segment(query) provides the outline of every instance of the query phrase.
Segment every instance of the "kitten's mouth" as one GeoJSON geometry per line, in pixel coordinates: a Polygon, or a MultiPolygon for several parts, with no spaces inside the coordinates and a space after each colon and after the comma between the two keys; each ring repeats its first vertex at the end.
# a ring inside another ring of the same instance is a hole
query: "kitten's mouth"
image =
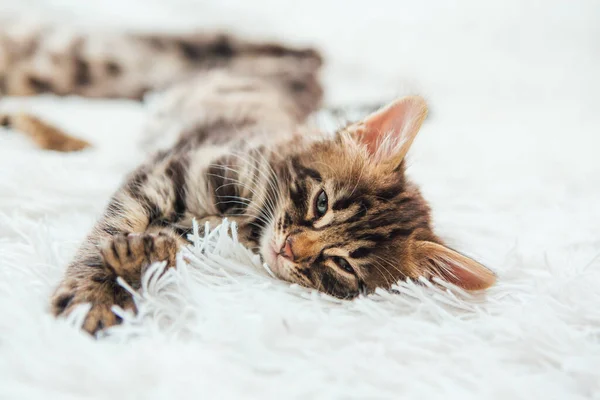
{"type": "Polygon", "coordinates": [[[287,265],[288,261],[285,257],[281,255],[281,244],[278,248],[276,235],[272,232],[266,232],[261,239],[261,243],[260,252],[264,263],[266,263],[273,274],[279,279],[286,281],[290,281],[289,271],[287,265]]]}
{"type": "Polygon", "coordinates": [[[276,246],[271,242],[268,247],[268,256],[266,261],[269,266],[276,275],[280,275],[276,272],[279,268],[279,257],[281,257],[278,251],[276,251],[276,246]]]}
{"type": "Polygon", "coordinates": [[[270,268],[273,273],[280,279],[285,281],[289,281],[290,277],[285,264],[286,260],[284,256],[282,256],[281,252],[277,250],[277,246],[271,242],[268,246],[267,253],[266,262],[270,268]]]}

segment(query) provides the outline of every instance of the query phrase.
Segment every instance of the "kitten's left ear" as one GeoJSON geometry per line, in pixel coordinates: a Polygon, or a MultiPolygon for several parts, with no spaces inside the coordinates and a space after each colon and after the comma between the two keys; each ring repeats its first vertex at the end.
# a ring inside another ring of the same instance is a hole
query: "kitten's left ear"
{"type": "Polygon", "coordinates": [[[418,96],[409,96],[397,100],[367,117],[363,120],[352,125],[348,128],[357,141],[365,145],[373,158],[378,162],[393,163],[399,165],[411,146],[427,114],[427,106],[425,100],[418,96]]]}
{"type": "Polygon", "coordinates": [[[436,276],[459,287],[468,290],[479,290],[486,289],[494,284],[496,280],[496,276],[493,272],[476,261],[457,252],[441,244],[427,241],[417,241],[414,245],[413,251],[415,259],[421,274],[427,277],[432,277],[436,276]]]}

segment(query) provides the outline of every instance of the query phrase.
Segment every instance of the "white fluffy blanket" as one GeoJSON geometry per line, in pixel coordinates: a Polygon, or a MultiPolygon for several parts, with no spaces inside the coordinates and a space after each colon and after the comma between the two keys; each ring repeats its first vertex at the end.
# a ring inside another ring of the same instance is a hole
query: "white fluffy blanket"
{"type": "Polygon", "coordinates": [[[144,115],[143,106],[123,101],[91,101],[74,98],[2,99],[0,109],[25,107],[96,144],[93,150],[68,155],[38,150],[21,136],[0,130],[0,399],[70,398],[216,398],[571,399],[600,398],[600,112],[600,55],[597,48],[599,3],[593,1],[563,2],[504,1],[497,4],[466,1],[448,3],[443,1],[376,3],[260,0],[251,2],[153,1],[18,1],[4,0],[0,7],[16,13],[33,12],[86,24],[117,24],[139,27],[183,28],[195,25],[233,27],[244,33],[321,44],[330,60],[324,75],[331,104],[351,104],[381,99],[411,91],[427,96],[432,112],[412,150],[410,172],[432,204],[438,230],[450,243],[499,272],[499,283],[483,297],[401,283],[396,294],[381,293],[351,302],[342,302],[273,280],[255,258],[233,240],[226,225],[205,238],[195,237],[196,248],[185,253],[186,262],[159,279],[148,274],[144,293],[137,295],[142,313],[129,317],[107,337],[96,341],[71,326],[78,321],[55,321],[47,312],[48,298],[74,252],[126,172],[138,163],[143,155],[136,145],[144,115]]]}

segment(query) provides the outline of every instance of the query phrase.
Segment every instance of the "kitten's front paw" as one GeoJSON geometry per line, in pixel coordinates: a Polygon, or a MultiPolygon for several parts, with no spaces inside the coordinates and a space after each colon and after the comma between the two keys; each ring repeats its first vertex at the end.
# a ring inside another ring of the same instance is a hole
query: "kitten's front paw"
{"type": "Polygon", "coordinates": [[[51,301],[53,314],[57,316],[68,315],[80,304],[91,303],[91,308],[83,322],[83,329],[92,334],[121,322],[120,318],[111,311],[112,305],[117,305],[126,310],[135,310],[135,305],[131,296],[126,290],[117,283],[117,277],[121,277],[135,288],[139,288],[142,270],[153,262],[167,261],[167,267],[175,266],[177,252],[183,240],[171,231],[158,229],[140,234],[116,235],[109,238],[99,246],[100,254],[97,264],[89,265],[84,264],[71,266],[73,272],[61,284],[55,293],[51,301]]]}
{"type": "Polygon", "coordinates": [[[90,303],[91,307],[83,322],[82,329],[91,334],[94,335],[101,330],[120,323],[121,319],[110,310],[113,305],[117,305],[126,310],[130,310],[135,311],[135,305],[129,293],[115,283],[108,280],[104,282],[96,282],[92,280],[88,282],[67,281],[63,282],[51,299],[52,312],[56,316],[67,316],[78,306],[86,303],[90,303]]]}
{"type": "Polygon", "coordinates": [[[111,309],[112,304],[93,304],[88,313],[83,324],[82,329],[93,335],[102,330],[120,323],[121,322],[121,318],[114,314],[111,309]]]}
{"type": "Polygon", "coordinates": [[[171,267],[175,266],[177,253],[180,245],[178,238],[171,234],[160,231],[156,233],[131,234],[125,235],[120,234],[112,237],[103,244],[100,249],[106,268],[110,270],[115,277],[120,276],[132,285],[139,282],[143,268],[154,262],[167,261],[167,267],[171,267]]]}

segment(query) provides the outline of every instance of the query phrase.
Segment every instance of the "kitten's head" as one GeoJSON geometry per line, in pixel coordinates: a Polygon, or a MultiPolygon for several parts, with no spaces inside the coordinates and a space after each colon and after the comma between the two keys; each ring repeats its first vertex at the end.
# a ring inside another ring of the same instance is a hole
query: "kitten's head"
{"type": "Polygon", "coordinates": [[[378,287],[388,288],[400,279],[436,276],[468,290],[485,289],[495,282],[495,274],[477,262],[445,246],[431,229],[429,207],[417,188],[405,178],[404,158],[427,113],[426,104],[421,97],[405,97],[362,120],[339,131],[333,139],[321,141],[296,154],[287,161],[282,178],[284,190],[277,205],[271,225],[267,226],[260,243],[261,254],[279,278],[323,291],[340,298],[352,298],[362,292],[371,292],[378,287]]]}

